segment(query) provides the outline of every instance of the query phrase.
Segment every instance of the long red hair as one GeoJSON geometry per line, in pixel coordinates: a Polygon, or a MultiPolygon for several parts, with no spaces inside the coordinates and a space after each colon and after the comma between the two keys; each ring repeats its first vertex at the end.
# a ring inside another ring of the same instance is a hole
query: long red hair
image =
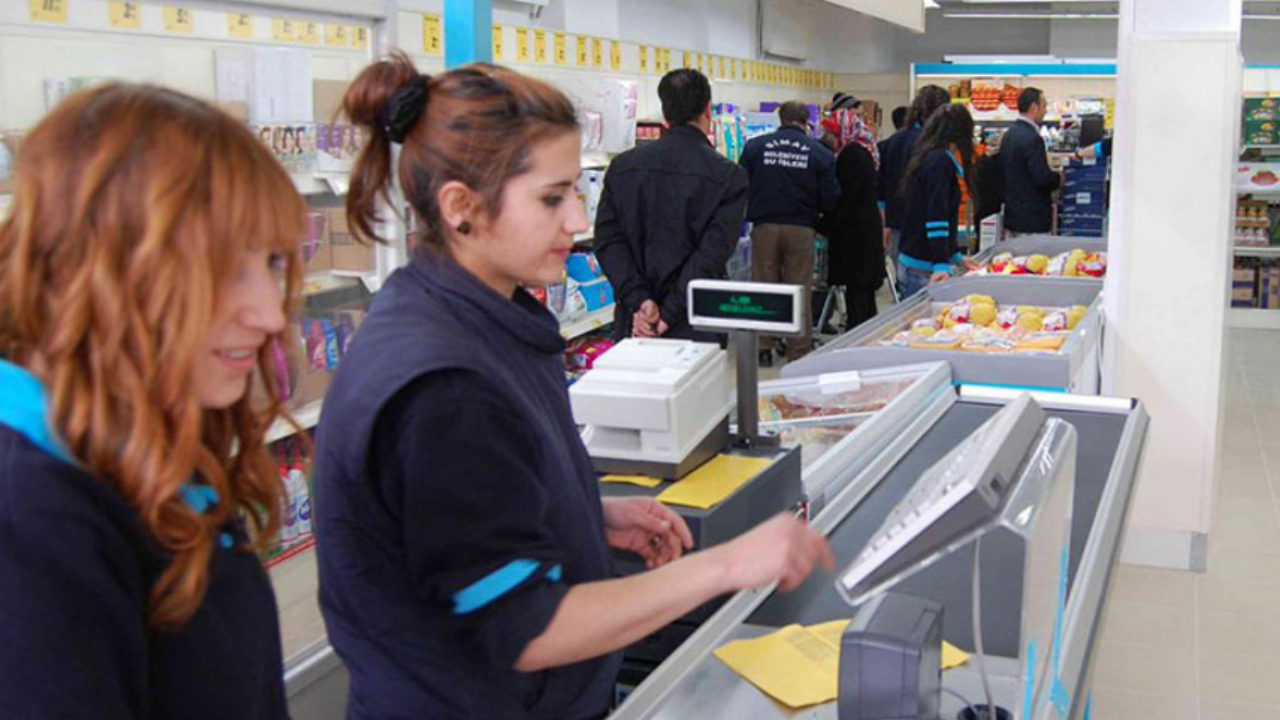
{"type": "Polygon", "coordinates": [[[226,410],[206,410],[192,392],[194,369],[223,290],[249,249],[283,250],[288,259],[285,293],[291,308],[296,307],[302,272],[296,248],[305,231],[306,207],[285,171],[244,125],[206,103],[164,88],[114,83],[66,99],[25,138],[17,157],[15,194],[10,216],[0,227],[0,354],[34,372],[49,389],[51,423],[78,464],[125,497],[171,560],[151,591],[150,623],[156,627],[178,627],[197,611],[207,586],[209,562],[221,525],[245,515],[258,545],[278,531],[283,488],[263,438],[271,422],[282,413],[280,388],[272,369],[270,344],[259,354],[256,401],[247,396],[226,410]],[[196,514],[179,496],[181,485],[195,477],[214,488],[222,500],[206,515],[196,514]]]}

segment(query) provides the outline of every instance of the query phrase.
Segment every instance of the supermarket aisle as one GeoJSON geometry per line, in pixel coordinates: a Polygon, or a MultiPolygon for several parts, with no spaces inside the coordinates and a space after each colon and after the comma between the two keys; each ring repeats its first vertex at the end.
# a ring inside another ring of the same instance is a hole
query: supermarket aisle
{"type": "Polygon", "coordinates": [[[1227,718],[1280,719],[1280,569],[1280,375],[1275,371],[1280,358],[1280,332],[1232,330],[1229,339],[1229,373],[1221,475],[1207,572],[1203,575],[1124,566],[1116,578],[1097,667],[1094,717],[1104,720],[1223,720],[1227,718]]]}

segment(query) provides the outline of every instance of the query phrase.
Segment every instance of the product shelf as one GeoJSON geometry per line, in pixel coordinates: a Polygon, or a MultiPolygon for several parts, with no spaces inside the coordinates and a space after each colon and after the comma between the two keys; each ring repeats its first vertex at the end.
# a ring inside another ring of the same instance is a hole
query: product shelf
{"type": "Polygon", "coordinates": [[[594,240],[594,231],[588,231],[586,232],[575,235],[574,240],[575,245],[589,243],[594,240]]]}
{"type": "Polygon", "coordinates": [[[1239,246],[1235,246],[1234,250],[1234,254],[1238,257],[1276,258],[1280,258],[1280,246],[1263,246],[1259,247],[1239,246]]]}
{"type": "Polygon", "coordinates": [[[615,306],[611,304],[572,322],[561,325],[561,335],[567,340],[571,340],[611,324],[614,316],[615,306]]]}
{"type": "MultiPolygon", "coordinates": [[[[320,417],[323,401],[317,400],[297,410],[290,412],[294,419],[302,430],[309,430],[317,425],[320,417]]],[[[290,424],[281,419],[277,419],[270,428],[266,436],[266,442],[270,444],[294,435],[296,431],[290,424]]]]}
{"type": "Polygon", "coordinates": [[[1280,330],[1280,309],[1232,308],[1228,308],[1228,323],[1231,328],[1252,329],[1280,330]]]}
{"type": "Polygon", "coordinates": [[[291,176],[295,186],[299,193],[305,195],[317,195],[331,193],[337,196],[344,196],[348,190],[350,182],[350,173],[316,173],[296,173],[291,176]]]}

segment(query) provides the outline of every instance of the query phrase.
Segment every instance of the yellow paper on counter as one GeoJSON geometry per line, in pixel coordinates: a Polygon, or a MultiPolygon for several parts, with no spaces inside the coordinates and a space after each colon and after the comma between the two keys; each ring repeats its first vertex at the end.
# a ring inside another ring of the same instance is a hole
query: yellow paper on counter
{"type": "Polygon", "coordinates": [[[600,478],[600,482],[605,483],[629,484],[647,488],[653,488],[658,486],[663,482],[661,479],[640,475],[605,475],[600,478]]]}
{"type": "MultiPolygon", "coordinates": [[[[850,621],[846,620],[839,620],[811,626],[808,629],[833,646],[839,648],[843,634],[850,621]]],[[[941,664],[944,671],[965,665],[971,655],[949,643],[944,641],[942,645],[942,655],[941,664]]]]}
{"type": "Polygon", "coordinates": [[[724,500],[750,480],[772,464],[770,459],[739,456],[719,455],[683,479],[675,483],[656,498],[664,503],[709,510],[724,500]]]}
{"type": "Polygon", "coordinates": [[[799,708],[833,701],[837,695],[838,671],[838,650],[813,633],[798,625],[790,625],[774,633],[755,639],[734,641],[714,651],[715,656],[762,691],[791,708],[799,708]]]}

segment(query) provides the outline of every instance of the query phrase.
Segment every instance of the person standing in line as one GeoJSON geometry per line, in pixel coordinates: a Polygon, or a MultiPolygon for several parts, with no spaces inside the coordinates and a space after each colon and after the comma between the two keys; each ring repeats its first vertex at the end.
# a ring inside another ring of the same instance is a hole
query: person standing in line
{"type": "MultiPolygon", "coordinates": [[[[803,102],[791,101],[783,104],[778,111],[781,127],[777,131],[749,140],[739,161],[749,179],[750,190],[747,217],[752,224],[752,279],[757,282],[802,285],[805,289],[803,307],[810,312],[810,295],[815,263],[815,232],[821,215],[834,207],[839,195],[835,169],[835,157],[827,147],[809,135],[809,109],[803,102]]],[[[794,361],[808,353],[812,344],[812,324],[806,320],[802,337],[788,339],[787,360],[794,361]]],[[[760,363],[768,368],[773,362],[773,338],[761,338],[760,363]]],[[[856,112],[851,109],[834,111],[848,117],[856,112]]]]}
{"type": "Polygon", "coordinates": [[[838,111],[830,120],[840,143],[835,167],[841,194],[834,209],[824,215],[818,230],[829,239],[829,262],[828,281],[831,286],[841,285],[845,287],[847,313],[845,331],[850,330],[876,315],[876,292],[883,284],[886,266],[882,237],[882,218],[877,203],[877,172],[880,159],[874,137],[861,116],[847,111],[838,111]]]}
{"type": "Polygon", "coordinates": [[[883,245],[890,259],[897,262],[904,217],[903,179],[914,152],[915,145],[925,125],[937,110],[951,103],[951,97],[945,89],[935,85],[928,85],[918,91],[907,114],[905,128],[885,141],[881,150],[881,159],[878,177],[879,202],[884,215],[884,226],[883,245]]]}
{"type": "Polygon", "coordinates": [[[898,266],[898,286],[902,298],[914,295],[929,285],[944,281],[964,267],[973,267],[958,250],[961,211],[967,197],[976,197],[972,183],[974,174],[973,119],[964,105],[948,105],[933,116],[922,131],[904,179],[905,210],[898,266]]]}
{"type": "Polygon", "coordinates": [[[297,244],[306,231],[306,206],[287,173],[244,123],[195,98],[149,85],[109,84],[69,96],[24,138],[11,215],[0,226],[0,520],[0,707],[6,720],[288,720],[277,605],[260,554],[279,531],[285,492],[264,435],[282,412],[283,379],[275,372],[277,352],[291,345],[288,309],[300,300],[303,271],[297,244]]]}
{"type": "Polygon", "coordinates": [[[1006,133],[1001,142],[999,157],[1002,164],[1005,193],[1004,224],[1008,237],[1049,233],[1053,226],[1052,194],[1062,186],[1062,175],[1049,167],[1045,143],[1039,132],[1047,111],[1043,91],[1029,86],[1021,92],[1018,99],[1019,119],[1006,133]]]}
{"type": "Polygon", "coordinates": [[[712,125],[711,84],[700,71],[679,68],[662,77],[658,90],[668,128],[659,141],[625,152],[614,159],[607,170],[597,213],[594,238],[597,257],[614,290],[616,305],[613,338],[658,337],[718,342],[717,336],[693,331],[688,322],[687,285],[694,279],[725,279],[729,260],[741,235],[748,194],[746,173],[715,150],[708,138],[712,125]]]}
{"type": "Polygon", "coordinates": [[[909,110],[905,105],[894,108],[891,114],[891,118],[895,133],[901,132],[906,126],[906,121],[909,110]]]}

